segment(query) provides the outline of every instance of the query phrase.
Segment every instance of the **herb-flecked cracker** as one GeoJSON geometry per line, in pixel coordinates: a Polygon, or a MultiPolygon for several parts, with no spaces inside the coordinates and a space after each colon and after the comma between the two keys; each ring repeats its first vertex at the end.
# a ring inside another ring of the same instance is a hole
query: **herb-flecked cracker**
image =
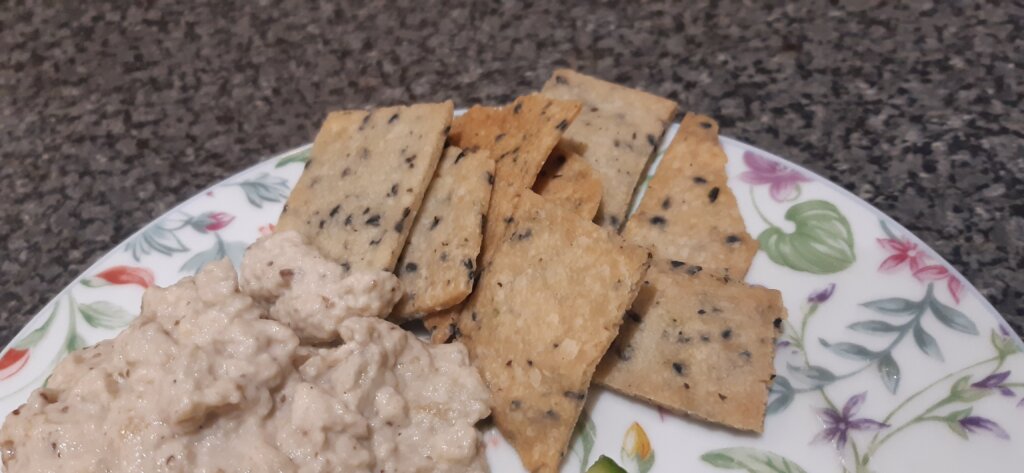
{"type": "Polygon", "coordinates": [[[441,154],[452,118],[453,105],[451,101],[443,103],[388,107],[367,111],[340,111],[329,114],[316,137],[306,168],[288,199],[277,225],[279,230],[296,230],[329,258],[339,263],[345,270],[393,270],[441,154]]]}
{"type": "Polygon", "coordinates": [[[597,370],[594,382],[673,411],[743,430],[762,432],[767,398],[773,377],[774,343],[777,331],[787,314],[778,291],[748,285],[710,274],[700,267],[657,259],[647,274],[645,283],[625,319],[619,335],[597,370]]]}
{"type": "Polygon", "coordinates": [[[458,304],[471,292],[475,275],[476,260],[478,255],[494,176],[494,164],[487,151],[464,151],[456,147],[448,147],[444,152],[409,235],[408,242],[400,258],[395,271],[402,283],[406,295],[394,307],[391,317],[397,321],[405,321],[458,304]]]}
{"type": "Polygon", "coordinates": [[[571,125],[565,135],[568,141],[584,143],[587,150],[581,154],[600,174],[603,182],[603,199],[596,222],[617,231],[624,222],[636,187],[665,129],[675,116],[677,105],[674,101],[648,93],[608,82],[567,69],[555,70],[542,89],[542,94],[559,99],[581,101],[584,106],[579,116],[571,125]]]}
{"type": "Polygon", "coordinates": [[[544,162],[579,112],[581,105],[577,102],[556,100],[537,94],[517,97],[514,102],[499,108],[475,106],[453,121],[450,138],[450,144],[463,148],[487,150],[495,161],[495,183],[488,212],[488,223],[485,228],[480,260],[482,266],[489,261],[507,226],[505,221],[512,213],[517,195],[532,186],[544,162]]]}
{"type": "Polygon", "coordinates": [[[677,134],[667,150],[647,188],[637,209],[626,224],[623,234],[627,239],[651,248],[657,257],[677,260],[723,271],[735,279],[744,279],[759,245],[747,232],[734,195],[728,186],[726,170],[727,157],[721,147],[718,137],[718,124],[709,117],[695,114],[686,114],[677,134]]]}
{"type": "Polygon", "coordinates": [[[601,201],[602,191],[602,183],[600,175],[577,153],[556,148],[546,162],[541,170],[533,187],[534,191],[546,199],[564,207],[588,221],[592,220],[596,214],[601,201]]]}
{"type": "Polygon", "coordinates": [[[557,472],[586,398],[594,370],[613,340],[650,264],[648,250],[625,242],[621,237],[583,219],[529,191],[524,191],[518,201],[507,236],[463,307],[458,323],[461,341],[467,345],[472,360],[492,392],[492,408],[495,424],[518,452],[526,469],[532,472],[557,472]]]}

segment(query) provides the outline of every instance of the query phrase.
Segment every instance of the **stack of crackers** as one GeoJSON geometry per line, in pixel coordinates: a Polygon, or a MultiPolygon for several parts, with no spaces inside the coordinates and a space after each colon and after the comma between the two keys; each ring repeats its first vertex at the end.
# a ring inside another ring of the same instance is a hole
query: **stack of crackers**
{"type": "Polygon", "coordinates": [[[390,315],[398,323],[422,319],[435,343],[463,342],[492,393],[493,420],[530,472],[557,471],[593,383],[678,413],[741,430],[760,432],[773,372],[774,337],[786,313],[779,292],[742,283],[758,245],[746,231],[728,182],[716,122],[707,116],[686,114],[634,214],[628,215],[637,186],[678,107],[674,101],[567,70],[556,70],[539,93],[523,96],[502,107],[475,106],[454,120],[451,102],[330,113],[317,136],[307,167],[287,203],[277,229],[298,231],[347,271],[383,269],[397,273],[407,293],[390,315]]]}

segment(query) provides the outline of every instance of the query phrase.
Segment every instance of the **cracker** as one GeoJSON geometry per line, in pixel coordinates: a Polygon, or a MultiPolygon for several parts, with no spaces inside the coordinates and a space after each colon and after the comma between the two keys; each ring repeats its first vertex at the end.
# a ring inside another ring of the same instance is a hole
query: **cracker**
{"type": "Polygon", "coordinates": [[[507,226],[505,221],[512,213],[518,193],[531,187],[544,162],[558,142],[562,134],[578,114],[581,106],[578,102],[556,100],[537,94],[519,97],[512,103],[500,108],[475,106],[452,122],[450,144],[466,149],[480,149],[489,151],[495,162],[495,182],[488,213],[488,223],[485,228],[480,260],[482,266],[489,261],[507,226]]]}
{"type": "Polygon", "coordinates": [[[778,291],[748,285],[709,274],[710,270],[677,262],[657,260],[648,271],[644,285],[627,315],[618,337],[598,368],[593,381],[624,394],[644,400],[673,411],[739,429],[762,432],[767,398],[773,377],[774,337],[787,313],[778,291]]]}
{"type": "Polygon", "coordinates": [[[557,471],[586,398],[594,369],[616,336],[624,313],[634,298],[650,261],[648,250],[627,243],[618,236],[587,221],[529,191],[524,191],[518,201],[506,239],[482,274],[459,317],[458,328],[474,362],[492,392],[494,423],[518,452],[526,469],[533,472],[557,471]]]}
{"type": "Polygon", "coordinates": [[[422,319],[424,326],[429,333],[432,343],[439,344],[447,343],[455,340],[459,336],[457,325],[458,316],[462,308],[461,304],[456,306],[426,315],[422,319]]]}
{"type": "Polygon", "coordinates": [[[678,133],[667,150],[644,194],[636,212],[631,216],[623,232],[627,239],[651,248],[657,257],[682,261],[724,271],[735,279],[744,279],[758,247],[757,240],[747,233],[734,195],[728,185],[725,167],[728,160],[718,140],[718,124],[709,117],[688,113],[682,121],[678,133]]]}
{"type": "Polygon", "coordinates": [[[588,76],[566,69],[558,69],[542,88],[542,94],[553,98],[583,102],[584,106],[579,116],[564,134],[568,140],[584,143],[588,150],[581,155],[600,173],[603,183],[603,194],[601,207],[595,222],[618,231],[625,220],[635,189],[663,133],[676,114],[677,104],[671,100],[588,76]]]}
{"type": "Polygon", "coordinates": [[[448,147],[444,152],[409,235],[408,242],[397,264],[396,270],[406,294],[393,309],[391,319],[401,322],[411,320],[417,316],[447,308],[460,303],[471,291],[475,275],[474,270],[479,249],[494,177],[494,162],[487,151],[464,151],[456,147],[448,147]]]}
{"type": "Polygon", "coordinates": [[[288,199],[277,225],[277,229],[298,231],[327,257],[339,263],[346,270],[393,270],[441,154],[453,113],[453,103],[444,103],[389,107],[366,111],[343,111],[330,113],[316,137],[310,158],[303,173],[288,199]]]}
{"type": "Polygon", "coordinates": [[[534,191],[546,199],[570,210],[574,213],[589,221],[593,219],[597,212],[602,197],[602,185],[601,178],[596,172],[579,154],[558,147],[549,157],[541,170],[533,187],[534,191]]]}

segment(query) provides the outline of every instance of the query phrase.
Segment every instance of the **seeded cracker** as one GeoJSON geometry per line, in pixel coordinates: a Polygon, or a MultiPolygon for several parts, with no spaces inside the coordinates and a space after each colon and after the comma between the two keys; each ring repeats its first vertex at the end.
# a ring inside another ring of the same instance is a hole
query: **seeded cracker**
{"type": "Polygon", "coordinates": [[[518,452],[528,472],[557,472],[586,398],[592,374],[618,332],[624,313],[634,298],[650,261],[648,252],[585,220],[529,191],[521,193],[507,236],[464,305],[458,322],[461,338],[491,391],[495,424],[518,452]]]}
{"type": "Polygon", "coordinates": [[[678,133],[667,150],[645,192],[636,212],[629,219],[623,233],[628,240],[650,247],[657,257],[682,261],[724,271],[733,279],[743,280],[758,248],[757,241],[747,233],[733,193],[728,186],[725,168],[727,157],[719,144],[717,123],[709,117],[688,113],[682,121],[678,133]]]}
{"type": "Polygon", "coordinates": [[[762,432],[767,398],[773,375],[774,340],[779,326],[787,316],[779,291],[756,287],[714,276],[698,267],[676,262],[657,260],[648,271],[644,285],[626,317],[618,337],[598,368],[593,381],[615,390],[676,412],[739,429],[762,432]]]}
{"type": "Polygon", "coordinates": [[[595,222],[617,231],[625,220],[635,188],[667,126],[675,116],[677,107],[674,101],[564,69],[555,71],[542,90],[543,95],[564,100],[577,100],[584,103],[582,111],[566,132],[566,139],[585,144],[587,149],[582,155],[600,174],[603,182],[603,195],[601,208],[595,222]]]}
{"type": "Polygon", "coordinates": [[[396,269],[406,294],[392,310],[392,319],[400,322],[410,320],[421,314],[434,312],[458,304],[471,292],[475,274],[475,267],[494,178],[494,162],[486,151],[467,152],[455,147],[448,147],[443,155],[428,189],[396,269]]]}
{"type": "Polygon", "coordinates": [[[507,226],[505,220],[513,210],[516,197],[520,191],[531,187],[544,163],[564,132],[579,112],[581,106],[577,102],[554,100],[535,93],[517,98],[513,103],[500,108],[494,108],[475,106],[452,122],[450,144],[466,149],[488,150],[495,161],[495,179],[481,253],[481,264],[487,264],[507,226]]]}
{"type": "Polygon", "coordinates": [[[533,187],[534,191],[546,199],[568,209],[588,221],[593,219],[598,210],[602,194],[602,185],[601,178],[591,166],[578,154],[557,147],[544,164],[533,187]]]}
{"type": "Polygon", "coordinates": [[[288,199],[278,223],[278,230],[297,230],[324,254],[347,270],[393,270],[441,154],[453,112],[451,101],[445,103],[390,107],[367,111],[342,111],[329,114],[315,140],[311,156],[299,181],[288,199]]]}
{"type": "MultiPolygon", "coordinates": [[[[506,230],[506,219],[511,216],[518,193],[531,187],[544,163],[580,110],[579,102],[555,100],[535,93],[517,98],[513,103],[500,108],[474,106],[467,113],[453,120],[449,143],[460,148],[487,150],[495,161],[495,184],[492,192],[478,265],[481,269],[488,263],[506,230]]],[[[423,319],[427,327],[441,328],[442,332],[432,331],[432,340],[450,340],[454,333],[456,309],[440,314],[431,314],[423,319]]]]}

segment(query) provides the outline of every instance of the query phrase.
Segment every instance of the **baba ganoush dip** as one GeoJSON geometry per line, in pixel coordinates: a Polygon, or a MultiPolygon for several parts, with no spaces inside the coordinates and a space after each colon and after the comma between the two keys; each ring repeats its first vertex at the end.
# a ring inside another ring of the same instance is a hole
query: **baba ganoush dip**
{"type": "Polygon", "coordinates": [[[150,288],[144,295],[141,315],[118,337],[72,353],[57,366],[46,387],[35,391],[27,402],[8,416],[0,433],[0,450],[6,473],[41,472],[223,472],[486,472],[477,422],[489,414],[489,394],[461,344],[429,345],[384,319],[401,293],[397,279],[389,273],[358,273],[345,277],[293,231],[264,237],[247,251],[239,278],[228,260],[210,264],[197,274],[166,288],[150,288]]]}

